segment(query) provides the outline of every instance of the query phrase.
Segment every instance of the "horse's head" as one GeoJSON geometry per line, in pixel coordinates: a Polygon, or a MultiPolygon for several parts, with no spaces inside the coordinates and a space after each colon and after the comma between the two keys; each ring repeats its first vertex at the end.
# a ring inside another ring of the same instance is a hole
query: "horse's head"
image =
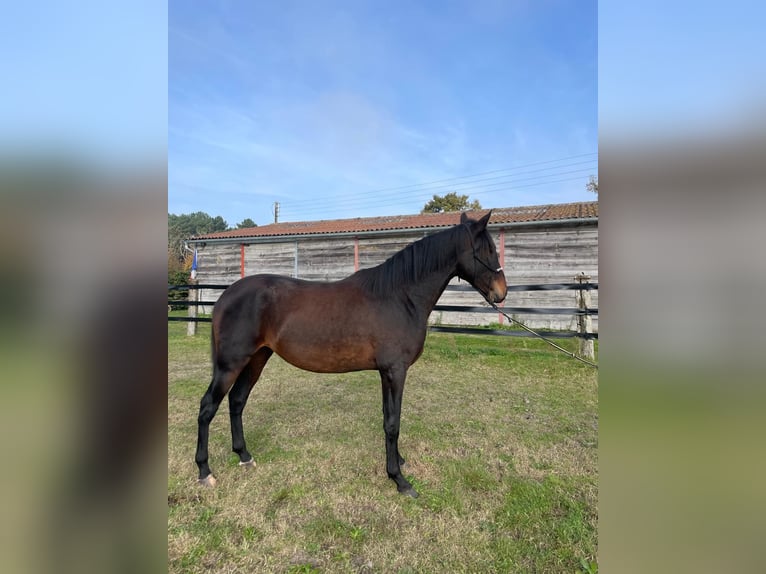
{"type": "Polygon", "coordinates": [[[505,299],[507,287],[502,265],[499,261],[497,250],[491,236],[487,230],[487,224],[491,215],[491,211],[477,221],[469,219],[465,213],[461,213],[461,225],[467,232],[458,234],[458,240],[459,244],[458,253],[457,276],[469,283],[482,294],[489,303],[499,303],[505,299]]]}

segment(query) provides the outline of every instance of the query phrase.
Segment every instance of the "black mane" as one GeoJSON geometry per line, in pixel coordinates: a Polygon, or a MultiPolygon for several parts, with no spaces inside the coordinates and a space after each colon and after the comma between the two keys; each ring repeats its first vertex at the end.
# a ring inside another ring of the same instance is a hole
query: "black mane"
{"type": "Polygon", "coordinates": [[[435,271],[439,271],[455,263],[456,259],[456,242],[462,225],[458,225],[416,241],[395,254],[378,266],[358,271],[355,276],[363,287],[376,297],[382,297],[387,296],[405,286],[420,282],[422,278],[435,271]]]}

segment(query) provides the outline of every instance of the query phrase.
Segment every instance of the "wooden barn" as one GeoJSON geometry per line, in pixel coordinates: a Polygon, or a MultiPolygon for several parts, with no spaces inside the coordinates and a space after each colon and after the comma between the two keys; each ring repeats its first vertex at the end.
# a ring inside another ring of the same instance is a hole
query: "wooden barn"
{"type": "MultiPolygon", "coordinates": [[[[259,273],[275,273],[309,280],[328,281],[338,280],[360,269],[377,265],[410,243],[459,222],[460,213],[427,214],[279,223],[252,228],[225,231],[189,238],[189,246],[198,250],[198,281],[203,284],[230,284],[242,277],[259,273]]],[[[598,282],[598,201],[537,206],[494,208],[488,227],[497,246],[509,285],[572,282],[575,276],[583,273],[598,282]]],[[[575,291],[532,291],[528,292],[510,292],[504,304],[513,307],[575,307],[575,291]]],[[[438,312],[432,313],[431,322],[453,325],[503,323],[502,317],[496,314],[438,312]]],[[[575,317],[566,315],[535,315],[515,316],[533,328],[575,330],[575,317]]],[[[476,306],[486,304],[478,292],[451,291],[447,289],[438,304],[476,306]]],[[[201,290],[201,301],[215,301],[222,291],[201,290]]],[[[598,307],[597,290],[592,293],[592,307],[598,307]]],[[[476,218],[487,212],[482,210],[471,215],[476,218]]],[[[456,277],[451,284],[462,283],[456,277]]],[[[207,306],[200,312],[211,312],[207,306]]],[[[597,321],[594,317],[594,328],[597,332],[597,321]]]]}

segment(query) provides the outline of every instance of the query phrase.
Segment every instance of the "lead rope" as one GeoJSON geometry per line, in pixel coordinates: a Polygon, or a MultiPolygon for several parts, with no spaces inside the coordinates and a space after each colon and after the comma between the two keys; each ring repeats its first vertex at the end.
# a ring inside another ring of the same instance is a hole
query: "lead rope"
{"type": "Polygon", "coordinates": [[[546,342],[552,346],[573,358],[597,369],[598,369],[598,365],[579,356],[563,348],[544,336],[536,332],[517,320],[511,317],[504,312],[494,303],[490,302],[489,304],[500,313],[510,320],[518,325],[523,329],[546,342]]]}

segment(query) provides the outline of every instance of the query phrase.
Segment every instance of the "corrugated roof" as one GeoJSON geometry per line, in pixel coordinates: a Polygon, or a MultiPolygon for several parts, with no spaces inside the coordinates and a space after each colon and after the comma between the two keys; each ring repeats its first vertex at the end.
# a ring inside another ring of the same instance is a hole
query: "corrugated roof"
{"type": "MultiPolygon", "coordinates": [[[[222,239],[249,238],[340,233],[357,233],[390,230],[424,229],[446,227],[458,224],[460,220],[460,212],[389,216],[296,222],[284,222],[249,228],[230,230],[196,236],[190,239],[222,239]]],[[[493,208],[490,224],[517,223],[551,221],[566,219],[598,218],[598,201],[518,207],[493,208]]],[[[471,213],[474,219],[486,214],[487,209],[471,213]]]]}

